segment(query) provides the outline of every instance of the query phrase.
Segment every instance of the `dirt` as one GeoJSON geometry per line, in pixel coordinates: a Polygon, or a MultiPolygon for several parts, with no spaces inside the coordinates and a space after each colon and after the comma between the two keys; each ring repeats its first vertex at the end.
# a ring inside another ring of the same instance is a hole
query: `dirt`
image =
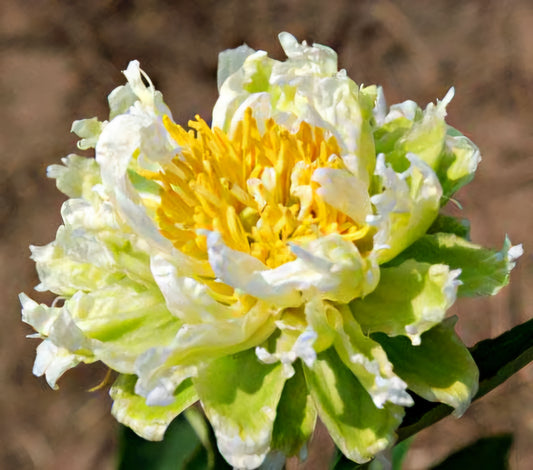
{"type": "MultiPolygon", "coordinates": [[[[303,39],[332,46],[338,51],[340,64],[357,83],[381,83],[390,103],[412,99],[423,105],[443,96],[451,85],[456,86],[456,97],[449,108],[448,121],[480,145],[483,158],[475,180],[456,196],[464,210],[452,209],[471,220],[473,241],[500,248],[506,232],[514,243],[522,243],[526,252],[513,273],[512,284],[494,298],[460,301],[454,311],[459,317],[458,329],[467,344],[496,335],[531,317],[533,270],[533,131],[533,5],[527,0],[352,1],[348,0],[226,1],[114,0],[102,1],[0,0],[0,157],[3,169],[0,175],[0,286],[5,303],[0,332],[0,373],[2,389],[0,400],[0,469],[113,469],[116,446],[116,425],[109,413],[110,401],[105,392],[87,392],[105,376],[105,370],[97,365],[80,367],[66,374],[56,392],[30,373],[38,341],[24,338],[32,330],[20,322],[17,292],[30,292],[38,282],[27,245],[51,242],[60,220],[59,210],[63,197],[45,176],[46,167],[74,150],[76,138],[69,131],[72,120],[92,116],[106,117],[106,94],[123,80],[120,71],[136,57],[165,96],[177,122],[185,123],[197,113],[208,119],[216,96],[216,67],[218,51],[245,43],[255,48],[268,50],[277,58],[283,57],[275,35],[284,29],[303,39]]],[[[418,435],[404,468],[423,469],[476,438],[504,431],[515,433],[511,462],[513,469],[533,469],[533,369],[530,365],[507,383],[472,406],[461,420],[449,418],[418,435]]],[[[326,469],[324,457],[332,446],[324,436],[314,441],[306,469],[326,469]]],[[[46,294],[35,294],[38,299],[50,301],[46,294]]]]}

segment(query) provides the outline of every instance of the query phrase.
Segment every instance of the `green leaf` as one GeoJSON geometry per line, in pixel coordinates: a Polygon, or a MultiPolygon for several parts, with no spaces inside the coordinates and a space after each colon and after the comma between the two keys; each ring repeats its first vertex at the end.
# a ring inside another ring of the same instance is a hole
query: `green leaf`
{"type": "Polygon", "coordinates": [[[523,367],[533,361],[533,319],[528,321],[517,326],[496,338],[484,340],[478,343],[471,349],[471,353],[479,368],[480,372],[480,385],[476,398],[481,397],[502,383],[523,367]]]}
{"type": "Polygon", "coordinates": [[[324,423],[335,443],[346,456],[352,460],[362,463],[368,461],[378,452],[388,447],[396,437],[394,431],[401,421],[403,414],[403,407],[386,403],[382,409],[377,408],[368,394],[348,368],[346,368],[333,347],[319,354],[312,368],[304,368],[306,379],[317,408],[319,416],[324,423]]]}
{"type": "Polygon", "coordinates": [[[461,269],[461,274],[459,278],[463,283],[458,290],[458,296],[494,295],[509,282],[510,271],[514,267],[516,258],[520,256],[522,252],[521,246],[512,246],[507,237],[501,251],[486,249],[451,233],[437,233],[432,235],[427,235],[421,238],[398,256],[393,264],[397,264],[408,259],[414,259],[420,262],[447,264],[451,269],[461,269]]]}
{"type": "Polygon", "coordinates": [[[415,438],[410,438],[396,444],[392,450],[392,470],[402,470],[403,462],[414,439],[415,438]]]}
{"type": "Polygon", "coordinates": [[[445,233],[455,234],[457,236],[469,240],[470,236],[470,222],[466,219],[459,219],[455,217],[442,214],[439,214],[433,223],[430,227],[427,232],[428,234],[445,233]]]}
{"type": "Polygon", "coordinates": [[[162,440],[166,429],[173,419],[198,400],[196,393],[190,379],[183,382],[174,393],[175,401],[169,406],[146,406],[145,398],[135,394],[135,384],[137,380],[137,376],[121,374],[110,389],[110,396],[114,400],[111,413],[121,423],[129,427],[140,436],[153,441],[162,440]]]}
{"type": "Polygon", "coordinates": [[[296,361],[293,365],[295,372],[294,376],[287,381],[283,390],[277,410],[276,419],[274,423],[272,442],[272,448],[281,451],[288,456],[300,455],[304,454],[305,446],[311,435],[315,426],[317,412],[311,397],[309,393],[300,361],[296,361]]]}
{"type": "Polygon", "coordinates": [[[259,362],[253,349],[230,356],[226,356],[215,360],[198,372],[198,376],[193,379],[197,392],[208,418],[214,429],[220,451],[229,463],[238,468],[259,466],[269,450],[277,407],[280,399],[285,381],[281,364],[267,365],[259,362]]]}
{"type": "Polygon", "coordinates": [[[385,349],[388,359],[394,364],[394,372],[408,384],[409,389],[428,400],[445,403],[455,408],[457,416],[463,414],[477,390],[478,380],[478,370],[468,350],[461,341],[454,330],[455,319],[450,318],[426,332],[422,336],[421,346],[413,346],[407,338],[398,336],[393,338],[381,333],[377,333],[371,336],[385,349]]]}
{"type": "MultiPolygon", "coordinates": [[[[496,338],[482,341],[476,344],[470,351],[480,371],[480,380],[479,389],[474,399],[478,399],[502,383],[523,367],[533,361],[533,319],[517,326],[496,338]]],[[[404,440],[441,419],[451,413],[452,408],[446,405],[431,403],[419,397],[415,397],[415,405],[408,409],[398,432],[399,440],[404,440]]]]}
{"type": "Polygon", "coordinates": [[[509,454],[513,439],[512,434],[504,434],[500,435],[482,438],[452,454],[443,461],[432,468],[432,470],[483,469],[504,470],[509,468],[509,454]]]}

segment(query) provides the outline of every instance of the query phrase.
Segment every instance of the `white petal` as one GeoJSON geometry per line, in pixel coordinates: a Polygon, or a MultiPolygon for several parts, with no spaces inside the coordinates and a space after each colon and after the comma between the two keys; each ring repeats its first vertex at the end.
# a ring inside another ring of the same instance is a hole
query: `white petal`
{"type": "Polygon", "coordinates": [[[205,322],[211,322],[233,317],[235,312],[232,308],[222,304],[213,299],[208,290],[206,285],[190,277],[180,276],[177,267],[166,259],[157,255],[151,258],[151,270],[155,280],[165,298],[168,309],[173,314],[184,322],[189,324],[205,322]]]}
{"type": "Polygon", "coordinates": [[[357,177],[345,170],[328,168],[322,168],[315,170],[311,180],[318,183],[322,186],[316,190],[317,194],[328,204],[352,218],[356,223],[361,224],[365,223],[366,218],[371,212],[371,205],[367,185],[357,177]]]}
{"type": "Polygon", "coordinates": [[[34,375],[39,376],[45,375],[47,382],[52,389],[58,389],[56,382],[63,374],[63,373],[79,364],[81,361],[80,357],[63,348],[58,347],[49,340],[44,340],[37,348],[37,353],[33,369],[34,375]]]}

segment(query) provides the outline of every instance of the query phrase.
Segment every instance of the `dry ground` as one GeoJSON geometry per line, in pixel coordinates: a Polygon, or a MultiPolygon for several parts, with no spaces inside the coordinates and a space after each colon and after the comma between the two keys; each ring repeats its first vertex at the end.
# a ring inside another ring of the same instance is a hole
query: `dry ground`
{"type": "MultiPolygon", "coordinates": [[[[230,1],[111,0],[106,1],[0,0],[0,192],[0,287],[5,304],[0,314],[0,376],[2,393],[0,399],[0,469],[113,469],[116,427],[109,413],[110,402],[104,392],[87,393],[105,374],[100,367],[83,367],[67,374],[58,393],[30,374],[36,341],[23,338],[32,331],[19,322],[18,291],[30,292],[37,282],[27,245],[49,243],[60,221],[59,210],[62,197],[45,177],[45,167],[75,149],[75,138],[67,132],[73,119],[106,115],[106,94],[123,80],[119,71],[136,57],[163,91],[177,121],[184,123],[198,113],[207,118],[216,97],[215,71],[218,51],[246,42],[256,49],[265,49],[282,58],[275,34],[286,29],[300,38],[329,45],[338,50],[340,63],[358,83],[382,83],[390,103],[411,98],[422,104],[443,96],[450,85],[456,86],[456,97],[449,109],[449,121],[470,136],[481,148],[484,159],[474,182],[459,194],[464,216],[471,218],[474,241],[500,247],[507,232],[513,241],[524,243],[525,253],[514,273],[512,284],[495,298],[463,302],[458,307],[460,333],[468,344],[497,334],[531,317],[533,297],[533,131],[533,5],[527,0],[437,0],[311,1],[296,0],[230,1]]],[[[448,418],[420,435],[416,440],[405,468],[422,469],[477,437],[504,431],[515,432],[512,469],[533,469],[533,370],[531,366],[473,406],[460,421],[448,418]]],[[[322,438],[306,468],[326,469],[320,458],[328,444],[322,438]]]]}

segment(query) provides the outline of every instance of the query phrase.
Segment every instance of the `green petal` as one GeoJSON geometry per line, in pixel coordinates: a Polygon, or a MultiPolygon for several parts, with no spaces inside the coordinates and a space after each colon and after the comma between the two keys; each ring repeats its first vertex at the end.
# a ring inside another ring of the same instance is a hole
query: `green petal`
{"type": "Polygon", "coordinates": [[[392,105],[388,114],[379,119],[380,126],[373,132],[376,144],[376,154],[385,153],[387,162],[398,172],[404,171],[408,165],[406,157],[407,153],[414,153],[431,167],[437,174],[443,190],[443,203],[447,202],[450,196],[461,187],[470,181],[473,177],[480,159],[479,149],[467,138],[453,128],[445,124],[446,105],[451,101],[454,92],[452,88],[443,99],[436,104],[430,103],[423,112],[412,100],[392,105]]]}
{"type": "Polygon", "coordinates": [[[107,122],[100,122],[95,116],[94,118],[73,121],[71,132],[76,134],[82,139],[77,144],[79,149],[86,150],[95,147],[96,143],[101,132],[106,123],[107,122]]]}
{"type": "Polygon", "coordinates": [[[420,344],[420,334],[442,321],[448,308],[452,305],[456,297],[457,287],[459,283],[456,279],[460,272],[450,270],[447,265],[423,263],[412,260],[408,260],[398,266],[394,267],[382,268],[380,282],[375,290],[363,299],[356,299],[349,304],[356,320],[366,333],[383,332],[391,336],[402,335],[408,336],[414,344],[420,344]]]}
{"type": "Polygon", "coordinates": [[[439,166],[437,172],[443,188],[444,202],[459,189],[473,179],[474,174],[481,159],[479,150],[475,144],[469,139],[451,127],[448,127],[444,150],[440,158],[439,166]]]}
{"type": "Polygon", "coordinates": [[[255,468],[260,465],[269,451],[276,412],[285,381],[281,365],[266,365],[259,362],[253,350],[248,350],[238,354],[217,359],[198,372],[198,376],[193,379],[199,397],[215,433],[219,450],[228,462],[236,468],[255,468]]]}
{"type": "Polygon", "coordinates": [[[413,404],[413,400],[406,391],[407,386],[393,371],[392,365],[388,359],[386,354],[379,344],[364,334],[359,325],[353,318],[349,308],[342,306],[336,314],[337,320],[333,320],[334,312],[329,311],[329,318],[336,322],[337,336],[334,345],[337,352],[346,367],[349,368],[372,398],[374,405],[381,409],[384,404],[388,402],[403,406],[409,406],[413,404]]]}
{"type": "Polygon", "coordinates": [[[111,397],[114,401],[111,412],[119,422],[129,427],[140,436],[147,440],[156,441],[162,440],[167,427],[174,418],[198,400],[195,390],[190,380],[184,381],[177,389],[174,394],[176,400],[170,406],[147,406],[144,398],[135,394],[134,390],[137,379],[135,375],[125,375],[121,374],[114,383],[109,392],[111,397]]]}
{"type": "Polygon", "coordinates": [[[400,147],[405,154],[410,152],[415,154],[429,165],[431,168],[436,169],[444,144],[444,140],[446,132],[446,125],[444,120],[445,112],[445,106],[448,100],[446,96],[443,101],[435,105],[431,103],[427,106],[422,115],[420,120],[416,120],[407,134],[400,139],[400,147]]]}
{"type": "Polygon", "coordinates": [[[446,113],[445,108],[453,96],[453,89],[451,89],[442,101],[428,104],[424,112],[412,101],[408,101],[391,106],[388,114],[384,117],[380,127],[376,129],[374,133],[376,142],[376,153],[384,153],[388,163],[392,164],[395,171],[402,172],[407,168],[408,164],[406,157],[407,153],[414,153],[434,170],[438,167],[439,159],[443,149],[446,132],[446,125],[444,119],[446,113]]]}
{"type": "Polygon", "coordinates": [[[286,382],[277,410],[276,419],[274,423],[272,442],[272,449],[279,450],[288,456],[298,455],[302,461],[306,456],[306,444],[314,430],[317,414],[315,406],[307,388],[301,364],[298,360],[293,366],[295,370],[295,375],[286,382]]]}
{"type": "Polygon", "coordinates": [[[317,361],[312,368],[305,368],[305,376],[318,410],[319,417],[323,421],[335,443],[347,457],[359,463],[367,462],[379,452],[391,445],[395,438],[394,431],[401,422],[403,415],[403,408],[397,405],[387,404],[380,410],[373,403],[371,398],[350,370],[346,368],[333,348],[319,354],[317,361]]]}
{"type": "Polygon", "coordinates": [[[407,250],[399,256],[399,260],[413,258],[421,262],[438,263],[446,264],[452,269],[462,269],[459,278],[462,283],[457,291],[459,296],[471,296],[494,295],[509,282],[510,272],[515,265],[515,261],[523,252],[521,245],[512,246],[508,238],[506,237],[502,250],[498,251],[484,248],[455,235],[446,233],[439,233],[422,237],[407,250]]]}
{"type": "Polygon", "coordinates": [[[399,337],[392,338],[382,333],[377,333],[371,336],[382,345],[394,366],[394,370],[402,379],[406,381],[410,389],[427,400],[442,402],[455,408],[454,414],[458,416],[462,415],[470,403],[478,388],[479,373],[477,367],[468,350],[454,331],[455,319],[450,318],[423,334],[421,344],[417,346],[412,346],[407,338],[399,337]]]}
{"type": "Polygon", "coordinates": [[[410,165],[403,173],[396,173],[391,166],[386,164],[382,154],[378,156],[375,174],[375,184],[379,184],[383,191],[371,197],[371,201],[375,208],[376,214],[368,217],[367,221],[378,228],[374,241],[380,265],[392,259],[419,238],[425,234],[438,215],[442,193],[442,189],[436,174],[427,164],[414,154],[407,154],[410,165]]]}
{"type": "Polygon", "coordinates": [[[196,373],[197,366],[208,361],[222,357],[232,355],[256,346],[267,340],[276,329],[275,320],[279,311],[258,301],[248,312],[240,317],[213,322],[194,324],[185,324],[178,332],[170,343],[155,347],[140,355],[136,363],[135,373],[140,377],[137,386],[137,392],[146,397],[151,404],[167,404],[169,388],[167,384],[177,385],[185,377],[190,377],[196,373]]]}
{"type": "Polygon", "coordinates": [[[65,305],[74,322],[86,337],[98,341],[93,351],[95,356],[114,369],[126,373],[134,372],[134,363],[139,354],[153,347],[169,344],[175,336],[181,325],[180,321],[169,313],[160,293],[155,287],[151,289],[141,288],[126,279],[107,287],[90,293],[77,292],[71,299],[66,301],[65,305]]]}

